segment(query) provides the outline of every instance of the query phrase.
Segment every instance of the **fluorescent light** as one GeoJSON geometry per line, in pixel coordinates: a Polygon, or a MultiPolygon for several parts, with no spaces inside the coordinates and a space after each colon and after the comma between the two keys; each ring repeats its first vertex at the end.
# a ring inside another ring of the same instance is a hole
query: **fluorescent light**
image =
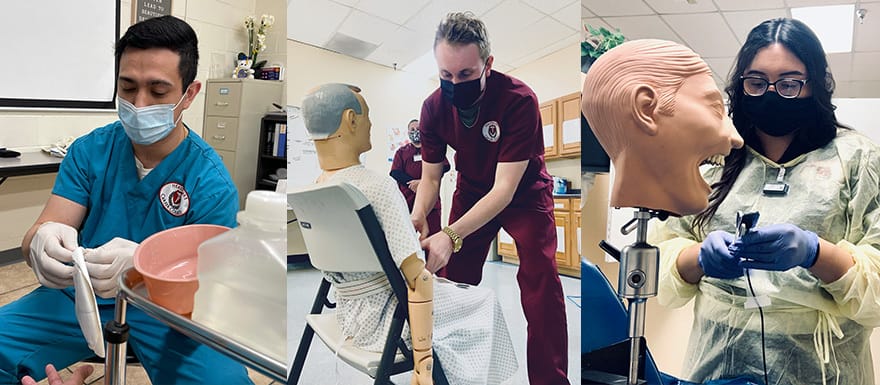
{"type": "Polygon", "coordinates": [[[438,75],[438,69],[433,49],[431,49],[402,68],[404,71],[428,78],[436,78],[438,75]]]}
{"type": "Polygon", "coordinates": [[[830,53],[851,52],[853,44],[853,32],[855,13],[855,4],[847,5],[823,6],[794,8],[791,9],[792,18],[802,21],[808,25],[818,37],[821,42],[826,54],[830,53]]]}

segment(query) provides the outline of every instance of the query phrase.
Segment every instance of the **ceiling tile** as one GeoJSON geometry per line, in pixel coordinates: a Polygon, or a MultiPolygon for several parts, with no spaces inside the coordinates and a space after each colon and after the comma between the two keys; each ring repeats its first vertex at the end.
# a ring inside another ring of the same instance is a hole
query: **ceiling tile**
{"type": "Polygon", "coordinates": [[[653,0],[645,0],[657,13],[662,14],[687,13],[700,13],[717,11],[715,4],[711,1],[697,1],[694,5],[685,1],[653,0]]]}
{"type": "Polygon", "coordinates": [[[856,1],[850,0],[786,0],[787,7],[801,7],[816,6],[831,5],[848,4],[852,4],[856,1]]]}
{"type": "Polygon", "coordinates": [[[524,2],[540,11],[545,14],[550,15],[564,8],[572,5],[576,6],[580,6],[580,1],[576,0],[521,0],[524,2]]]}
{"type": "Polygon", "coordinates": [[[340,32],[336,32],[333,36],[325,45],[326,48],[332,51],[360,59],[364,59],[377,49],[378,45],[367,42],[340,32]]]}
{"type": "Polygon", "coordinates": [[[397,68],[402,68],[420,56],[426,51],[430,50],[433,43],[433,37],[425,34],[419,34],[404,27],[401,27],[396,31],[366,59],[371,61],[391,67],[397,62],[397,68]]]}
{"type": "Polygon", "coordinates": [[[661,16],[684,41],[691,48],[703,57],[728,57],[738,51],[740,46],[735,37],[719,13],[708,13],[706,14],[682,14],[661,16]]]}
{"type": "MultiPolygon", "coordinates": [[[[352,8],[355,7],[360,0],[332,0],[335,2],[352,8]]],[[[292,0],[295,1],[309,1],[307,0],[292,0]]]]}
{"type": "Polygon", "coordinates": [[[751,10],[784,8],[785,4],[783,0],[714,0],[720,10],[725,11],[751,10]]]}
{"type": "Polygon", "coordinates": [[[835,53],[827,55],[829,68],[836,82],[846,82],[852,80],[852,67],[853,53],[835,53]]]}
{"type": "Polygon", "coordinates": [[[404,26],[411,30],[421,33],[427,33],[433,36],[437,27],[441,21],[448,13],[453,12],[470,11],[479,17],[500,3],[503,0],[445,0],[441,1],[437,0],[433,0],[424,7],[416,14],[408,20],[404,26]]]}
{"type": "Polygon", "coordinates": [[[584,6],[581,3],[581,17],[583,18],[587,18],[594,17],[594,14],[584,6]]]}
{"type": "Polygon", "coordinates": [[[513,65],[514,62],[576,33],[577,32],[549,17],[544,17],[536,23],[521,29],[517,29],[506,35],[504,40],[497,39],[493,41],[493,55],[500,59],[513,65]]]}
{"type": "Polygon", "coordinates": [[[576,1],[563,8],[551,15],[553,18],[575,30],[579,31],[583,28],[580,24],[581,17],[578,17],[578,12],[582,9],[579,2],[576,1]]]}
{"type": "Polygon", "coordinates": [[[613,17],[603,19],[614,28],[620,29],[621,33],[629,40],[652,38],[650,39],[660,39],[683,43],[679,37],[667,26],[659,16],[656,15],[652,16],[613,17]]]}
{"type": "MultiPolygon", "coordinates": [[[[580,41],[580,34],[575,33],[556,42],[545,46],[513,62],[512,65],[517,68],[528,64],[564,49],[571,47],[580,41]]],[[[571,68],[573,72],[579,68],[579,58],[575,55],[571,55],[571,68]]]]}
{"type": "Polygon", "coordinates": [[[349,8],[327,0],[294,0],[287,6],[287,23],[288,27],[287,38],[314,45],[321,46],[328,41],[340,24],[350,12],[349,8]]]}
{"type": "MultiPolygon", "coordinates": [[[[859,82],[843,82],[838,84],[833,97],[840,98],[876,98],[880,97],[880,81],[861,81],[859,82]]],[[[865,130],[869,128],[863,127],[855,127],[853,128],[865,130]]],[[[842,123],[846,124],[849,122],[843,121],[842,123]]]]}
{"type": "Polygon", "coordinates": [[[653,10],[640,0],[613,1],[607,0],[582,0],[582,4],[590,11],[600,17],[611,16],[620,16],[649,15],[654,14],[653,10]]]}
{"type": "Polygon", "coordinates": [[[860,8],[867,9],[867,14],[862,24],[856,22],[854,26],[854,49],[856,52],[871,51],[880,51],[880,39],[877,38],[880,36],[880,3],[872,3],[868,4],[862,3],[860,8]]]}
{"type": "Polygon", "coordinates": [[[733,66],[735,61],[735,57],[725,57],[723,58],[704,58],[704,60],[710,67],[713,73],[717,78],[721,79],[723,83],[726,83],[730,72],[733,66]]]}
{"type": "Polygon", "coordinates": [[[782,8],[778,9],[756,10],[750,11],[722,12],[723,16],[734,33],[740,45],[744,43],[750,31],[759,24],[767,20],[782,17],[786,17],[786,10],[782,8]]]}
{"type": "Polygon", "coordinates": [[[870,80],[873,81],[880,80],[880,71],[876,70],[880,67],[880,52],[868,52],[864,53],[854,53],[853,58],[851,78],[852,81],[870,80]]]}
{"type": "Polygon", "coordinates": [[[350,12],[348,16],[338,29],[338,32],[373,44],[380,45],[396,31],[399,27],[398,25],[355,9],[350,12]]]}
{"type": "Polygon", "coordinates": [[[521,30],[529,27],[544,16],[534,8],[518,1],[507,0],[489,11],[481,17],[482,21],[486,24],[490,38],[499,34],[512,30],[521,30]]]}
{"type": "Polygon", "coordinates": [[[417,13],[427,4],[429,0],[361,0],[354,8],[374,16],[388,20],[400,25],[405,23],[417,13]]]}

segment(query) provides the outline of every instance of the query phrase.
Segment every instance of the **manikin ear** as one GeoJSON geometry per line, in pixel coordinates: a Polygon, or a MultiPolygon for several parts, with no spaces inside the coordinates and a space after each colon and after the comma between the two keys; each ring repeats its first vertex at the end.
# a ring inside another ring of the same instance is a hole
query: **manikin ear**
{"type": "Polygon", "coordinates": [[[653,88],[647,85],[642,85],[637,88],[633,94],[633,101],[632,105],[633,111],[633,117],[639,129],[648,135],[653,136],[657,134],[658,130],[655,114],[657,109],[659,96],[653,88]]]}
{"type": "Polygon", "coordinates": [[[357,115],[354,110],[349,108],[343,111],[342,116],[341,124],[352,134],[356,131],[357,121],[357,115]]]}

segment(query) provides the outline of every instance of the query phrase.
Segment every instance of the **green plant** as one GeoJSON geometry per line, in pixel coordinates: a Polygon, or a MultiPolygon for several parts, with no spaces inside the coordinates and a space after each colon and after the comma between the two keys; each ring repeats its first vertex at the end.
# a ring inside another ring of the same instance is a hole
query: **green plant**
{"type": "Polygon", "coordinates": [[[609,50],[624,42],[625,38],[618,28],[614,33],[603,27],[595,28],[589,25],[584,25],[587,36],[581,44],[581,53],[582,57],[590,57],[593,61],[609,50]]]}

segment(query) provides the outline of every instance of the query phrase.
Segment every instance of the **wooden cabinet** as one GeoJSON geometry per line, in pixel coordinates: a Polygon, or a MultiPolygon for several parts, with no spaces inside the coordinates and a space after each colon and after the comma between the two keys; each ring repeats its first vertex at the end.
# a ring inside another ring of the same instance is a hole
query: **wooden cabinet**
{"type": "Polygon", "coordinates": [[[557,145],[558,139],[556,123],[557,110],[556,108],[557,104],[555,100],[543,103],[539,107],[541,119],[543,127],[543,137],[545,148],[545,159],[553,158],[558,156],[557,145]]]}
{"type": "Polygon", "coordinates": [[[261,118],[271,109],[272,103],[283,104],[282,95],[283,82],[247,79],[209,79],[206,84],[205,99],[204,129],[202,138],[217,151],[228,171],[238,191],[240,207],[244,207],[246,195],[254,188],[260,143],[261,118]]]}
{"type": "Polygon", "coordinates": [[[559,152],[561,156],[580,156],[581,146],[581,141],[580,137],[581,129],[580,124],[581,106],[581,97],[580,92],[568,95],[559,99],[558,103],[559,131],[559,141],[560,145],[559,152]]]}
{"type": "Polygon", "coordinates": [[[544,102],[539,106],[543,128],[543,135],[545,147],[545,159],[566,158],[579,157],[581,145],[580,132],[580,91],[555,99],[544,102]]]}
{"type": "MultiPolygon", "coordinates": [[[[580,255],[579,251],[580,227],[580,198],[554,197],[554,216],[557,240],[555,257],[559,273],[580,278],[580,255]]],[[[519,264],[517,252],[511,236],[501,229],[498,235],[498,253],[504,262],[519,264]]]]}

